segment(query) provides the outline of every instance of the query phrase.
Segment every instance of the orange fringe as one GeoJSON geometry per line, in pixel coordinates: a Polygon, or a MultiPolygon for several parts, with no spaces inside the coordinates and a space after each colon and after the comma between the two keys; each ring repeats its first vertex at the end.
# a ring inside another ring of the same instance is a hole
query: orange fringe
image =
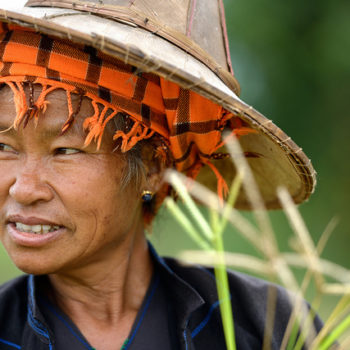
{"type": "MultiPolygon", "coordinates": [[[[253,133],[257,133],[257,131],[253,129],[248,127],[244,127],[242,121],[238,118],[231,112],[226,112],[223,116],[219,123],[219,128],[222,129],[227,125],[227,122],[230,122],[232,130],[230,134],[224,138],[221,142],[217,144],[213,153],[223,146],[227,143],[228,139],[234,135],[238,138],[245,135],[253,133]]],[[[186,174],[193,179],[195,179],[201,170],[202,166],[206,165],[210,167],[217,179],[217,194],[219,198],[222,205],[224,204],[223,200],[227,197],[229,190],[228,186],[225,180],[213,163],[212,164],[211,160],[203,157],[201,157],[200,161],[195,164],[186,174]]]]}
{"type": "Polygon", "coordinates": [[[153,136],[155,132],[149,128],[137,121],[135,121],[134,124],[131,129],[128,133],[123,132],[125,131],[118,130],[115,134],[112,140],[116,140],[120,138],[122,139],[121,149],[123,153],[128,151],[137,144],[140,140],[147,139],[153,136]]]}
{"type": "MultiPolygon", "coordinates": [[[[28,105],[27,98],[22,82],[12,81],[6,81],[6,84],[12,89],[16,111],[16,115],[13,126],[16,131],[22,122],[25,127],[29,120],[35,118],[35,125],[37,125],[40,114],[45,112],[49,103],[46,98],[49,93],[61,87],[57,86],[52,86],[45,84],[42,85],[42,90],[36,102],[30,101],[31,105],[28,105]]],[[[94,110],[93,115],[86,118],[83,124],[83,128],[88,132],[83,146],[87,146],[92,142],[96,142],[97,148],[100,148],[104,131],[108,122],[115,117],[117,113],[123,111],[117,108],[113,108],[98,101],[89,96],[94,110]],[[100,113],[99,104],[104,106],[100,113]],[[110,110],[110,115],[106,116],[110,110]]],[[[155,132],[137,121],[133,120],[134,124],[129,132],[125,132],[120,130],[116,131],[113,137],[114,140],[121,138],[122,142],[121,148],[122,152],[126,152],[136,145],[140,140],[147,139],[153,136],[155,132]]],[[[78,93],[82,99],[85,94],[81,91],[71,91],[66,88],[66,92],[68,111],[68,117],[62,127],[61,134],[65,133],[70,127],[74,121],[75,116],[79,112],[81,101],[79,101],[77,111],[74,111],[72,101],[72,93],[78,93]]]]}
{"type": "Polygon", "coordinates": [[[85,144],[84,145],[86,146],[90,144],[95,135],[95,132],[92,131],[95,125],[97,124],[99,115],[99,109],[98,105],[96,101],[92,100],[91,102],[94,109],[94,114],[91,116],[85,119],[83,123],[83,128],[89,132],[85,140],[85,144]]]}
{"type": "Polygon", "coordinates": [[[30,119],[35,118],[35,125],[36,127],[38,122],[40,113],[45,113],[47,106],[50,102],[46,101],[46,96],[58,87],[52,87],[48,88],[47,85],[44,85],[40,94],[36,102],[28,106],[26,95],[23,86],[21,82],[14,82],[8,81],[7,84],[11,89],[13,93],[14,97],[14,101],[16,110],[16,116],[13,125],[14,129],[17,130],[22,122],[24,123],[23,126],[25,127],[30,119]]]}
{"type": "Polygon", "coordinates": [[[104,128],[102,128],[104,118],[109,108],[108,106],[104,106],[102,112],[99,112],[99,110],[97,105],[96,103],[96,108],[94,105],[94,113],[92,117],[88,118],[84,121],[83,125],[85,129],[89,130],[88,134],[85,140],[85,145],[89,145],[90,144],[92,140],[97,143],[97,148],[99,149],[100,147],[104,128]]]}
{"type": "Polygon", "coordinates": [[[11,89],[13,93],[14,97],[14,101],[16,110],[16,116],[13,125],[13,126],[16,131],[23,120],[25,114],[27,113],[28,107],[26,100],[26,96],[22,86],[20,83],[7,82],[7,84],[11,89]]]}
{"type": "Polygon", "coordinates": [[[217,193],[220,200],[221,204],[223,204],[223,199],[227,197],[229,190],[228,186],[225,180],[213,163],[206,159],[205,164],[209,166],[215,175],[217,179],[217,193]]]}

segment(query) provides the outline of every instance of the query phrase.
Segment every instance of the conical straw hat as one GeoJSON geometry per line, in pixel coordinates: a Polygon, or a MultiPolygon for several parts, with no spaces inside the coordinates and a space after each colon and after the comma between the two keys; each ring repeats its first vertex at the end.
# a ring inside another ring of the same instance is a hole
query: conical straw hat
{"type": "MultiPolygon", "coordinates": [[[[195,92],[222,106],[237,115],[257,132],[241,137],[240,142],[268,208],[278,208],[279,204],[276,194],[276,188],[282,185],[287,188],[297,204],[305,201],[313,191],[316,183],[314,170],[310,161],[300,148],[280,129],[271,121],[239,99],[239,85],[233,75],[229,54],[222,0],[164,0],[160,1],[148,0],[28,0],[18,0],[6,1],[2,0],[0,7],[0,21],[33,28],[39,32],[70,40],[74,42],[92,46],[111,56],[133,65],[144,71],[152,72],[195,92]]],[[[212,160],[229,184],[236,173],[234,167],[229,159],[212,160]]],[[[197,179],[211,188],[216,190],[216,177],[204,167],[197,179]]],[[[249,204],[243,191],[237,201],[237,208],[249,208],[249,204]]]]}

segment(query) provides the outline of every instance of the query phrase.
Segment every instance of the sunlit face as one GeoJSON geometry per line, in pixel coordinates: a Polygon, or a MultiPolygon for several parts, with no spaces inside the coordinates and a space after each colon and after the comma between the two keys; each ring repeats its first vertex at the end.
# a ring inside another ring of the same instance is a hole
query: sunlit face
{"type": "MultiPolygon", "coordinates": [[[[84,118],[92,115],[92,108],[87,99],[83,101],[81,111],[71,129],[65,134],[60,136],[60,130],[67,117],[66,93],[62,90],[56,90],[48,96],[49,105],[45,114],[40,116],[37,127],[31,120],[24,130],[21,126],[17,132],[13,129],[0,134],[0,237],[2,242],[15,264],[24,271],[37,274],[59,272],[82,267],[118,253],[118,248],[142,229],[141,208],[138,189],[131,185],[123,189],[120,184],[126,163],[124,157],[114,152],[111,131],[107,130],[99,151],[93,143],[87,148],[83,147],[85,136],[82,126],[84,118]]],[[[15,115],[15,110],[12,92],[6,87],[0,91],[0,127],[3,131],[12,125],[15,115]]]]}

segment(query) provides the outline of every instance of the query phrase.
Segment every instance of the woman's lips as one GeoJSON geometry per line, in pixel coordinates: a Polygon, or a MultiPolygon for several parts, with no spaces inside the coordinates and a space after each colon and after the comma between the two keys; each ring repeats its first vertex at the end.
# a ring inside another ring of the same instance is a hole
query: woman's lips
{"type": "Polygon", "coordinates": [[[29,226],[27,219],[25,223],[19,221],[13,222],[8,222],[7,226],[9,234],[12,239],[17,245],[29,247],[40,247],[45,245],[59,238],[65,231],[65,227],[57,225],[52,225],[47,223],[47,221],[44,223],[35,222],[31,220],[34,224],[29,226]]]}
{"type": "Polygon", "coordinates": [[[25,216],[16,214],[12,214],[7,216],[7,222],[16,223],[21,223],[27,225],[52,225],[61,226],[59,224],[47,219],[34,216],[25,216]]]}

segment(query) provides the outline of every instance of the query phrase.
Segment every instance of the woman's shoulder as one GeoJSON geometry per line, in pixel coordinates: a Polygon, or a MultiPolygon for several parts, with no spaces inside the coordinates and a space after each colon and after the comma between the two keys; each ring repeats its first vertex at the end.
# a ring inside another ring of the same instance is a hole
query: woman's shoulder
{"type": "MultiPolygon", "coordinates": [[[[277,349],[280,347],[295,305],[299,303],[306,312],[309,313],[309,306],[307,302],[277,284],[236,271],[228,270],[228,279],[230,290],[230,296],[232,308],[237,336],[241,339],[248,339],[253,344],[260,342],[264,335],[268,315],[271,318],[273,326],[273,333],[271,341],[271,349],[277,349]]],[[[220,301],[217,294],[217,290],[214,269],[210,267],[206,267],[199,265],[185,264],[175,259],[169,258],[164,258],[165,262],[174,273],[182,279],[196,291],[203,299],[208,308],[207,313],[217,313],[218,320],[221,318],[219,308],[220,301]]],[[[317,332],[322,328],[322,321],[316,316],[314,320],[315,330],[317,332]]],[[[245,346],[242,343],[242,348],[250,348],[245,346]]]]}
{"type": "Polygon", "coordinates": [[[1,285],[0,286],[0,308],[4,307],[7,303],[11,301],[12,303],[17,301],[18,300],[22,301],[27,298],[27,292],[28,276],[26,275],[22,275],[6,282],[1,285]]]}
{"type": "MultiPolygon", "coordinates": [[[[268,302],[273,302],[277,307],[280,318],[289,318],[296,296],[282,287],[278,285],[262,279],[248,275],[244,273],[231,270],[227,270],[228,280],[230,288],[231,302],[237,316],[242,309],[242,316],[246,317],[251,313],[252,319],[257,320],[261,317],[261,323],[264,323],[268,306],[268,302]]],[[[218,300],[214,268],[199,265],[187,264],[172,258],[164,258],[165,262],[174,273],[195,289],[206,302],[212,303],[218,300]]]]}
{"type": "Polygon", "coordinates": [[[27,316],[27,310],[28,290],[27,286],[28,276],[24,275],[4,283],[0,287],[0,339],[7,339],[8,335],[12,336],[21,333],[17,331],[24,326],[27,316]]]}

